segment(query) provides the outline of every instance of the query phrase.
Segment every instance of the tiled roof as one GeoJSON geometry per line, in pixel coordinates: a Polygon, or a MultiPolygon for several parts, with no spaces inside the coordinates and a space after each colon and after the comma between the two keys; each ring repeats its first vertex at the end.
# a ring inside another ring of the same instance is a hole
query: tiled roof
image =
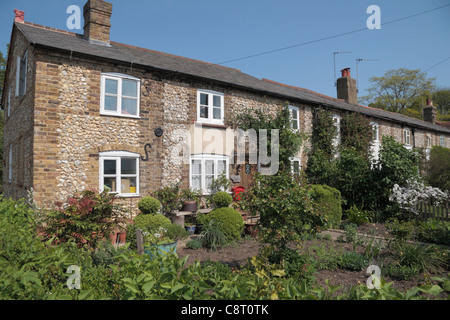
{"type": "Polygon", "coordinates": [[[339,99],[330,97],[305,89],[291,86],[264,79],[259,79],[235,69],[169,54],[147,49],[140,48],[111,41],[110,46],[91,43],[78,34],[37,25],[28,22],[22,23],[15,22],[15,26],[21,31],[32,45],[44,47],[55,50],[61,50],[74,55],[78,54],[130,64],[130,66],[140,66],[178,73],[196,77],[266,94],[276,95],[286,99],[293,99],[317,105],[321,105],[345,111],[359,112],[368,116],[380,119],[404,124],[419,128],[442,132],[450,133],[450,128],[409,117],[396,113],[389,112],[379,109],[349,104],[339,99]]]}

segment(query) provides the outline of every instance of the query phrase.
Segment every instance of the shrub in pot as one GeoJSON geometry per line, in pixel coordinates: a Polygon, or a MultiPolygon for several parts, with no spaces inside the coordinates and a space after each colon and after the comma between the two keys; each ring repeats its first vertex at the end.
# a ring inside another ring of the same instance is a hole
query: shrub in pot
{"type": "Polygon", "coordinates": [[[155,198],[150,196],[146,196],[148,197],[144,197],[139,201],[138,205],[138,209],[143,213],[141,214],[157,214],[161,207],[161,202],[155,198]]]}
{"type": "Polygon", "coordinates": [[[224,191],[220,191],[214,195],[213,196],[212,200],[215,207],[216,208],[218,208],[229,207],[233,200],[232,196],[226,192],[224,191]]]}
{"type": "Polygon", "coordinates": [[[183,205],[182,206],[182,210],[185,211],[196,212],[198,209],[198,205],[200,197],[200,192],[198,191],[193,190],[189,188],[190,189],[185,189],[181,190],[180,198],[183,205]]]}

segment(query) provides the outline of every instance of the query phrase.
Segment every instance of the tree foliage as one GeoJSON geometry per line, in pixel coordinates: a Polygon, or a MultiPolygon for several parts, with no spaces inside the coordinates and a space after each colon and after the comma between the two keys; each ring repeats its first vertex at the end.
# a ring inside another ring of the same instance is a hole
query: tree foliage
{"type": "Polygon", "coordinates": [[[419,70],[413,70],[402,68],[387,71],[382,77],[370,77],[371,86],[368,90],[368,95],[360,98],[364,101],[368,102],[370,106],[394,112],[400,112],[405,109],[421,103],[423,96],[431,97],[431,91],[435,89],[434,78],[428,78],[427,75],[419,70]]]}

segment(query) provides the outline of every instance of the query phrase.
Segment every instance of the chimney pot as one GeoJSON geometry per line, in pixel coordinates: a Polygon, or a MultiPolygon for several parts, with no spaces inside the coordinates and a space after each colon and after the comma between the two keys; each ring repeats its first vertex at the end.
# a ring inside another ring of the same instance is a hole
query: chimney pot
{"type": "Polygon", "coordinates": [[[25,15],[24,11],[21,11],[17,9],[14,10],[15,16],[15,20],[16,22],[20,22],[23,23],[24,21],[24,13],[25,15]]]}
{"type": "Polygon", "coordinates": [[[350,77],[350,68],[345,68],[341,70],[341,73],[342,77],[350,77]]]}

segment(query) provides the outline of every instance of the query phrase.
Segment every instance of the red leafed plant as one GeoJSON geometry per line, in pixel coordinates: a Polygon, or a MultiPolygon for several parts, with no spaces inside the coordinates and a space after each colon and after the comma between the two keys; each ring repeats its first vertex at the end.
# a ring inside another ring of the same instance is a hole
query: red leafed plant
{"type": "Polygon", "coordinates": [[[80,246],[86,245],[94,251],[97,246],[98,242],[108,237],[111,232],[123,222],[124,216],[124,211],[121,205],[115,203],[116,197],[107,192],[97,193],[90,190],[86,190],[69,197],[65,203],[59,202],[55,202],[55,208],[47,213],[45,220],[45,232],[47,239],[54,237],[54,243],[73,241],[80,246]]]}

